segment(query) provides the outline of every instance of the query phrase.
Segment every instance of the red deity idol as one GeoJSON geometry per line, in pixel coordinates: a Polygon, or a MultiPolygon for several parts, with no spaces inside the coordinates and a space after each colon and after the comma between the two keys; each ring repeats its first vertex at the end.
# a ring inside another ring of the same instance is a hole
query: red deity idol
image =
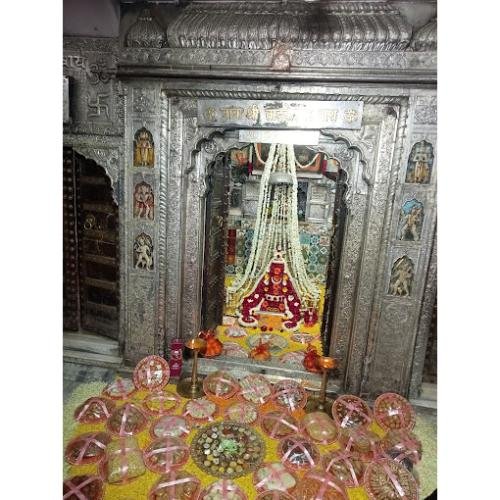
{"type": "Polygon", "coordinates": [[[293,280],[290,276],[285,262],[280,255],[276,255],[271,261],[267,270],[258,281],[252,292],[242,299],[239,321],[240,325],[247,327],[257,326],[258,322],[255,314],[264,313],[278,315],[283,317],[283,328],[289,331],[293,331],[298,329],[301,318],[301,301],[297,293],[293,284],[293,280]]]}

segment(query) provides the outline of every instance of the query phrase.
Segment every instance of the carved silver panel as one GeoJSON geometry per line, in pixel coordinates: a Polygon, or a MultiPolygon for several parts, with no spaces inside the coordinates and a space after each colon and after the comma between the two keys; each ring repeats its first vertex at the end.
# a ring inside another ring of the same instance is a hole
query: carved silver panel
{"type": "Polygon", "coordinates": [[[145,63],[148,67],[146,74],[165,76],[177,74],[197,76],[201,72],[207,78],[215,76],[234,77],[248,77],[249,72],[256,78],[267,76],[274,79],[288,79],[304,80],[319,79],[334,80],[349,75],[352,79],[374,81],[378,80],[423,81],[436,81],[437,56],[435,51],[419,52],[371,52],[365,51],[355,52],[333,51],[320,49],[314,50],[291,50],[290,68],[286,71],[277,71],[272,69],[272,50],[210,49],[175,49],[171,48],[159,49],[125,49],[120,51],[120,66],[124,74],[133,74],[143,70],[145,63]]]}
{"type": "Polygon", "coordinates": [[[200,126],[223,126],[227,128],[234,126],[265,128],[283,128],[318,129],[327,128],[360,129],[363,115],[363,101],[357,101],[297,101],[291,100],[287,101],[247,100],[243,101],[203,99],[198,101],[198,122],[200,126]]]}
{"type": "Polygon", "coordinates": [[[64,133],[107,135],[123,135],[123,125],[124,99],[121,83],[115,78],[118,55],[118,45],[116,39],[72,37],[65,37],[64,41],[63,62],[63,69],[64,75],[72,78],[72,85],[71,106],[73,114],[71,122],[65,126],[64,133]]]}
{"type": "Polygon", "coordinates": [[[251,2],[211,3],[207,5],[196,3],[188,5],[167,29],[168,42],[171,47],[227,49],[271,49],[278,43],[308,49],[321,48],[331,50],[403,50],[410,42],[412,29],[409,24],[392,5],[385,3],[324,2],[318,5],[291,0],[285,4],[267,1],[251,2]]]}
{"type": "MultiPolygon", "coordinates": [[[[380,208],[377,216],[372,205],[371,215],[366,214],[367,201],[365,195],[362,203],[356,202],[360,209],[357,216],[362,226],[371,221],[367,228],[371,238],[366,237],[363,230],[348,232],[346,239],[346,247],[353,247],[353,253],[363,252],[363,265],[361,277],[355,260],[352,274],[347,273],[348,281],[339,289],[349,296],[353,307],[338,307],[338,311],[347,312],[347,320],[342,328],[337,328],[335,332],[340,341],[335,345],[336,352],[342,360],[349,359],[349,366],[344,368],[354,374],[348,379],[350,384],[359,383],[369,320],[373,294],[372,290],[376,279],[378,256],[377,252],[384,211],[387,203],[391,198],[387,191],[389,174],[393,168],[391,161],[395,146],[394,137],[396,133],[397,114],[391,110],[380,114],[384,119],[379,125],[381,146],[379,152],[375,176],[378,180],[374,192],[379,200],[380,208]],[[351,330],[354,318],[356,323],[354,335],[351,330]],[[355,290],[365,296],[355,298],[355,290]],[[367,242],[372,242],[373,247],[366,247],[367,242]],[[359,289],[359,279],[363,284],[363,288],[359,289]]],[[[185,214],[189,214],[189,220],[203,221],[204,170],[215,153],[234,144],[234,139],[217,139],[216,143],[221,146],[208,150],[199,146],[207,140],[215,140],[210,131],[197,128],[195,116],[191,114],[196,110],[195,101],[171,98],[174,114],[180,113],[183,117],[182,121],[176,118],[176,126],[172,128],[172,132],[180,128],[184,133],[183,164],[191,165],[186,173],[189,182],[181,192],[188,189],[182,197],[186,200],[185,214]],[[191,151],[199,151],[194,160],[190,160],[191,151]]],[[[203,244],[203,222],[199,224],[190,224],[182,224],[184,234],[179,238],[184,246],[180,254],[183,261],[182,294],[183,313],[181,325],[183,336],[193,335],[199,329],[200,321],[201,264],[203,244]]],[[[344,266],[352,257],[351,252],[346,252],[344,266]]],[[[357,162],[357,169],[364,169],[363,163],[357,162]]],[[[351,172],[353,180],[358,178],[356,172],[351,172]]],[[[341,327],[343,323],[339,320],[336,327],[341,327]]],[[[353,209],[352,198],[348,205],[353,209]]]]}
{"type": "MultiPolygon", "coordinates": [[[[132,17],[132,12],[122,26],[125,47],[119,53],[122,74],[173,75],[183,75],[230,78],[234,76],[260,78],[310,80],[314,78],[329,79],[346,78],[350,80],[393,81],[436,81],[436,24],[434,19],[416,32],[394,4],[386,2],[345,2],[289,0],[285,3],[271,0],[246,2],[232,1],[191,2],[176,9],[157,5],[152,16],[153,9],[146,9],[132,17]]],[[[427,16],[434,18],[434,11],[427,10],[427,16]]]]}
{"type": "Polygon", "coordinates": [[[428,315],[429,295],[435,287],[435,278],[428,277],[432,241],[435,229],[436,210],[435,203],[435,171],[433,173],[429,184],[405,184],[406,167],[408,156],[414,143],[425,138],[435,145],[435,129],[433,125],[424,125],[418,122],[416,110],[418,106],[424,104],[432,106],[435,102],[435,93],[430,92],[411,91],[409,115],[399,166],[395,188],[395,202],[392,208],[391,223],[387,225],[390,233],[388,238],[387,253],[381,286],[385,296],[382,300],[383,306],[373,322],[373,332],[370,337],[361,393],[375,396],[389,387],[408,396],[410,388],[415,395],[415,380],[421,380],[422,360],[414,358],[414,353],[426,351],[422,343],[425,336],[420,329],[418,336],[420,344],[415,342],[419,315],[428,315]],[[398,228],[401,205],[410,198],[421,200],[425,209],[425,216],[419,241],[407,241],[399,239],[398,228]],[[413,276],[410,295],[404,294],[388,294],[392,268],[395,261],[407,255],[413,263],[413,276]],[[389,359],[395,360],[389,365],[383,363],[389,359]],[[425,313],[422,313],[422,304],[425,304],[425,313]]]}

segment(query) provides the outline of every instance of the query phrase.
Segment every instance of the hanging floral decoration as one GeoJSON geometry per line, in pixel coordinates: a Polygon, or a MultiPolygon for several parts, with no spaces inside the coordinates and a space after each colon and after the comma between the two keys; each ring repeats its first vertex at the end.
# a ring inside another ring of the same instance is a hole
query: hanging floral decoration
{"type": "MultiPolygon", "coordinates": [[[[296,163],[293,145],[271,144],[261,179],[256,221],[249,259],[245,270],[228,289],[227,298],[229,305],[239,310],[239,323],[243,326],[257,326],[256,314],[266,312],[283,316],[285,329],[290,331],[297,330],[302,319],[302,309],[317,308],[320,294],[318,287],[308,276],[300,244],[297,205],[297,186],[296,163]]],[[[257,159],[261,161],[257,148],[254,148],[257,159]]]]}

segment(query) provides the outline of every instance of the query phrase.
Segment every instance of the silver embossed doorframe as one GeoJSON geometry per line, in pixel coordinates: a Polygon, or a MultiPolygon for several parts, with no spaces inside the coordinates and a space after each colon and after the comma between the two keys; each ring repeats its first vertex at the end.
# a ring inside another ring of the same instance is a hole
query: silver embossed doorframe
{"type": "Polygon", "coordinates": [[[227,148],[227,141],[224,137],[224,127],[214,130],[197,126],[197,99],[209,96],[236,99],[289,99],[332,100],[364,100],[365,110],[361,130],[349,131],[325,130],[321,133],[343,141],[359,155],[349,176],[346,203],[348,209],[331,344],[331,353],[340,360],[341,384],[344,390],[360,393],[373,353],[372,346],[377,333],[374,320],[379,314],[387,275],[386,256],[389,236],[390,220],[403,146],[403,132],[407,116],[408,99],[404,96],[356,95],[326,93],[320,94],[308,93],[223,90],[170,89],[162,91],[160,163],[166,174],[160,194],[160,226],[165,222],[166,238],[158,242],[160,266],[158,304],[158,326],[165,331],[164,346],[175,336],[189,337],[197,333],[200,324],[203,241],[203,223],[206,167],[216,153],[227,148]]]}

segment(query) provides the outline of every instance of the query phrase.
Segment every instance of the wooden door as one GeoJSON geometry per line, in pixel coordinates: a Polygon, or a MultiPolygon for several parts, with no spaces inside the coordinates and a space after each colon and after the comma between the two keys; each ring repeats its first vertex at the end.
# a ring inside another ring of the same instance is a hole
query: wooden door
{"type": "Polygon", "coordinates": [[[110,181],[103,168],[92,161],[72,153],[73,169],[73,183],[75,195],[75,202],[72,213],[65,202],[64,227],[76,227],[76,249],[69,248],[66,240],[70,241],[71,233],[64,241],[65,248],[64,255],[68,254],[67,265],[65,260],[65,295],[68,305],[64,311],[65,319],[64,324],[72,330],[81,330],[104,335],[118,340],[119,324],[119,271],[118,208],[116,203],[113,199],[110,181]],[[69,307],[76,301],[79,309],[69,307]],[[76,278],[70,272],[76,266],[76,278]]]}
{"type": "Polygon", "coordinates": [[[211,167],[211,174],[209,178],[209,189],[206,202],[205,245],[202,305],[202,328],[211,329],[222,323],[222,319],[225,299],[225,258],[227,243],[227,220],[229,201],[229,174],[230,164],[226,155],[216,157],[211,167]]]}

